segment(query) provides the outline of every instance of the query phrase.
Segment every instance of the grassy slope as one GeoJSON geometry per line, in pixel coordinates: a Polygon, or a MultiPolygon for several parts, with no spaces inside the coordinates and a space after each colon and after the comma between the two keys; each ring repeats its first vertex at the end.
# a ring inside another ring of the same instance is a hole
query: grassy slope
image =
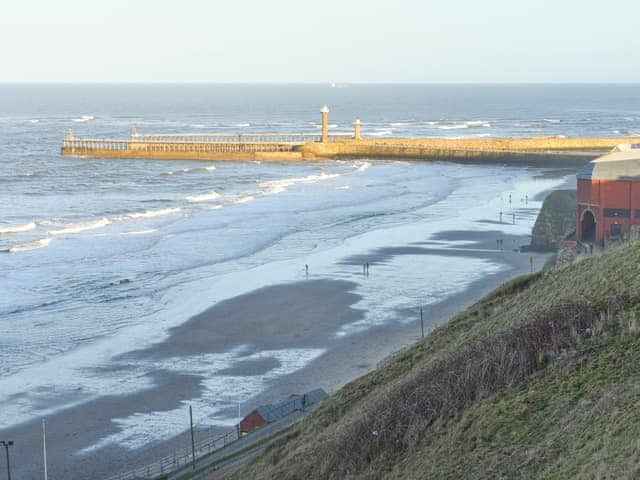
{"type": "MultiPolygon", "coordinates": [[[[640,477],[640,341],[629,334],[628,321],[637,315],[635,311],[619,313],[609,327],[518,384],[508,387],[448,418],[443,418],[417,433],[415,444],[396,455],[371,458],[368,468],[354,467],[352,477],[359,478],[635,478],[640,477]]],[[[404,385],[410,385],[419,373],[432,368],[443,360],[480,340],[487,339],[513,325],[528,323],[537,314],[547,312],[563,302],[571,301],[604,308],[613,297],[623,295],[640,302],[640,244],[611,248],[602,256],[580,261],[561,271],[540,273],[511,281],[431,333],[427,338],[383,367],[348,384],[290,432],[285,440],[279,441],[239,470],[227,473],[227,478],[325,478],[333,473],[325,461],[336,445],[343,444],[346,433],[363,412],[371,412],[404,385]]]]}

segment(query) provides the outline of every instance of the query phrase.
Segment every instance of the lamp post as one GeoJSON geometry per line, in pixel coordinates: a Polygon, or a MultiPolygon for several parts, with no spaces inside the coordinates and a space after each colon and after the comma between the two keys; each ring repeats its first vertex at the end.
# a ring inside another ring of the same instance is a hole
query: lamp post
{"type": "Polygon", "coordinates": [[[7,476],[8,480],[11,480],[10,462],[9,455],[9,447],[13,445],[15,443],[12,441],[0,441],[0,447],[3,446],[5,447],[6,458],[7,470],[7,476]]]}

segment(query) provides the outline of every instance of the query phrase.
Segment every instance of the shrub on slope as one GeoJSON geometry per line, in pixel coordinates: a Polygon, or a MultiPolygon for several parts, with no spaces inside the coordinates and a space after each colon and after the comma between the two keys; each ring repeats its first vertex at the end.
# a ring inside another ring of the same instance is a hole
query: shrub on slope
{"type": "Polygon", "coordinates": [[[554,454],[559,445],[587,465],[589,458],[620,458],[616,452],[625,452],[630,463],[617,462],[622,476],[629,474],[633,457],[628,448],[622,448],[620,438],[630,438],[638,423],[614,421],[619,431],[597,434],[602,415],[611,419],[617,410],[620,418],[633,420],[630,405],[638,388],[630,379],[640,364],[640,350],[637,339],[629,334],[621,319],[631,315],[640,295],[640,245],[634,244],[608,250],[604,255],[578,262],[563,270],[532,275],[509,282],[447,323],[382,368],[348,384],[299,424],[287,437],[237,471],[228,473],[228,478],[381,478],[389,476],[400,478],[491,478],[502,476],[531,477],[537,471],[554,478],[558,472],[577,472],[577,463],[554,454]],[[599,457],[587,457],[580,444],[593,453],[600,438],[608,438],[615,451],[604,447],[599,457]],[[618,361],[618,345],[624,345],[622,355],[628,355],[628,362],[618,361]],[[583,414],[581,405],[586,405],[597,413],[583,414]],[[582,368],[596,378],[584,378],[582,368]],[[614,397],[606,396],[609,386],[614,397]],[[571,391],[566,395],[563,384],[571,391]]]}

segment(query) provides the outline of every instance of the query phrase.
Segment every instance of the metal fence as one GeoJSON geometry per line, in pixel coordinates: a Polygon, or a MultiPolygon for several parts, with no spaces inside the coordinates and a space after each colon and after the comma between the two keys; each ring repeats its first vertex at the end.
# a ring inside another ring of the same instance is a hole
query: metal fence
{"type": "MultiPolygon", "coordinates": [[[[191,449],[185,448],[184,450],[164,457],[148,465],[144,466],[116,475],[110,477],[105,480],[149,480],[161,478],[171,473],[184,468],[192,464],[193,459],[191,449]]],[[[238,439],[238,429],[231,430],[222,435],[202,440],[196,443],[195,448],[195,455],[196,461],[201,458],[223,448],[230,443],[238,439]]]]}

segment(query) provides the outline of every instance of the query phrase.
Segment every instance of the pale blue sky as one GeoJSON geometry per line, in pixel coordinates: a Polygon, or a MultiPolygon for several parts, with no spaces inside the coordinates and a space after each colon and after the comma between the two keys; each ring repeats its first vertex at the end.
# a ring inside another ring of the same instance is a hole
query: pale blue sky
{"type": "Polygon", "coordinates": [[[0,12],[0,82],[444,82],[640,82],[640,1],[636,0],[323,0],[209,0],[166,1],[162,0],[21,0],[4,2],[0,12]]]}

